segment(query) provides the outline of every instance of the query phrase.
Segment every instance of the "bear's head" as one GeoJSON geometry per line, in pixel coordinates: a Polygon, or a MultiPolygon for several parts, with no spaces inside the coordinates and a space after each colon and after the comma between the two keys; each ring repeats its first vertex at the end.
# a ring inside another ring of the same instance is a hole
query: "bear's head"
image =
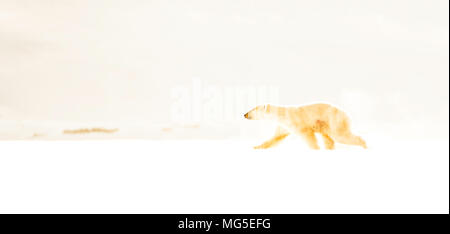
{"type": "Polygon", "coordinates": [[[269,112],[270,106],[270,105],[266,104],[268,105],[260,105],[254,108],[248,112],[244,115],[245,118],[251,120],[255,120],[266,119],[269,112]]]}

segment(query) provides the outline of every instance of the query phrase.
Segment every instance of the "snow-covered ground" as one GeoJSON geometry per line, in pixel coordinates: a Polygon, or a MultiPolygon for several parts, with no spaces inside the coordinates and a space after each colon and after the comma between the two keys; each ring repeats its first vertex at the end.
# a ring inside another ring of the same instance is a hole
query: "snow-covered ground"
{"type": "Polygon", "coordinates": [[[396,140],[382,137],[370,138],[369,149],[339,145],[335,151],[311,151],[293,136],[275,148],[267,150],[253,150],[251,146],[256,145],[259,141],[247,139],[221,140],[116,140],[100,141],[96,140],[80,141],[0,141],[0,212],[66,213],[242,213],[449,213],[449,139],[435,140],[396,140]]]}
{"type": "Polygon", "coordinates": [[[277,147],[266,150],[255,150],[251,147],[261,143],[273,134],[275,125],[262,121],[239,121],[229,124],[160,124],[111,122],[89,123],[20,120],[10,118],[0,121],[0,213],[228,213],[448,213],[449,183],[449,148],[447,127],[415,124],[363,126],[355,124],[353,131],[367,141],[369,149],[337,144],[336,150],[311,151],[302,140],[294,136],[289,137],[277,147]],[[91,127],[118,128],[116,133],[63,134],[64,129],[93,128],[91,127]]]}

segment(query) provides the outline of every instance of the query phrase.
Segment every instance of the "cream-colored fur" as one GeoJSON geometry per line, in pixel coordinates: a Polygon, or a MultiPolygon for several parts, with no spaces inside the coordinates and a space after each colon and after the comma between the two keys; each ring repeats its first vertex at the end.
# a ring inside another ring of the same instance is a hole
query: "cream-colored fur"
{"type": "Polygon", "coordinates": [[[258,106],[253,109],[244,115],[245,118],[254,120],[263,119],[275,120],[279,125],[274,136],[269,140],[258,146],[254,147],[256,149],[265,149],[276,145],[292,133],[301,135],[311,149],[319,149],[315,133],[319,133],[322,135],[326,149],[334,149],[334,141],[344,144],[357,145],[367,148],[365,142],[361,137],[353,135],[350,129],[350,120],[344,112],[331,105],[319,103],[297,107],[283,107],[270,105],[258,106]]]}

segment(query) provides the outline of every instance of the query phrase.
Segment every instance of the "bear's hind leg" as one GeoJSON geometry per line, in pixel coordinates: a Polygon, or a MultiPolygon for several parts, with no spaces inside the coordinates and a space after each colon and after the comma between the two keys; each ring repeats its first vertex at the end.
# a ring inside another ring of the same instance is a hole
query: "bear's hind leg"
{"type": "Polygon", "coordinates": [[[351,145],[356,145],[364,147],[362,148],[367,148],[365,141],[360,137],[358,136],[353,135],[350,129],[350,124],[348,119],[349,118],[345,116],[341,118],[341,121],[337,122],[338,123],[334,125],[336,126],[330,133],[334,140],[339,143],[351,145]]]}
{"type": "Polygon", "coordinates": [[[367,148],[365,141],[360,137],[358,136],[356,136],[350,133],[346,133],[346,134],[336,136],[335,139],[338,142],[343,144],[354,145],[362,146],[363,148],[367,148]]]}

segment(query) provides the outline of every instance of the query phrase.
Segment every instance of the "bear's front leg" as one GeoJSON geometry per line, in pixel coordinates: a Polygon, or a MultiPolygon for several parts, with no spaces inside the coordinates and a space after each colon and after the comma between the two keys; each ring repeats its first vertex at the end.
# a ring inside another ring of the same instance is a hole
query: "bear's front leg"
{"type": "Polygon", "coordinates": [[[277,129],[274,136],[269,140],[258,146],[255,146],[254,149],[266,149],[274,146],[281,142],[284,138],[285,139],[289,134],[290,133],[281,127],[277,127],[277,129]]]}
{"type": "Polygon", "coordinates": [[[321,135],[322,135],[325,146],[325,148],[331,150],[335,148],[334,145],[335,145],[333,139],[331,137],[324,133],[321,133],[321,135]]]}
{"type": "Polygon", "coordinates": [[[304,130],[298,131],[299,135],[301,135],[311,149],[319,150],[320,148],[318,145],[317,140],[316,138],[313,130],[307,129],[308,130],[304,130]]]}

